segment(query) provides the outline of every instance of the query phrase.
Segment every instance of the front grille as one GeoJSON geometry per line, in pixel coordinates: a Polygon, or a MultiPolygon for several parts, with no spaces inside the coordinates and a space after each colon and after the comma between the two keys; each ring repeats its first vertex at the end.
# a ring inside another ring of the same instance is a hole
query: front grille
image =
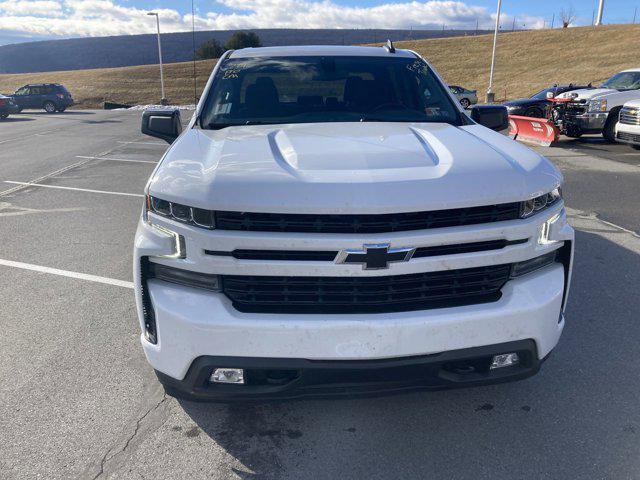
{"type": "Polygon", "coordinates": [[[587,113],[587,106],[583,104],[579,103],[570,102],[566,104],[566,111],[568,115],[582,115],[586,113],[587,113]]]}
{"type": "Polygon", "coordinates": [[[621,110],[619,119],[620,123],[624,124],[633,125],[640,125],[640,108],[635,108],[625,107],[621,110]]]}
{"type": "Polygon", "coordinates": [[[640,135],[623,132],[618,132],[617,134],[617,138],[621,140],[638,144],[640,144],[640,135]]]}
{"type": "Polygon", "coordinates": [[[219,211],[215,212],[215,223],[218,230],[226,230],[280,232],[350,233],[382,233],[479,224],[518,219],[520,214],[520,203],[514,203],[421,212],[382,214],[343,215],[323,214],[285,214],[219,211]]]}
{"type": "MultiPolygon", "coordinates": [[[[227,256],[242,260],[285,261],[334,261],[340,251],[325,251],[287,250],[260,250],[238,249],[233,251],[224,251],[204,250],[205,255],[218,256],[227,256]]],[[[526,243],[528,239],[509,240],[502,239],[458,244],[441,245],[417,248],[411,258],[417,258],[489,251],[502,249],[508,246],[526,243]]]]}
{"type": "Polygon", "coordinates": [[[377,313],[421,310],[459,306],[497,301],[501,295],[500,290],[509,278],[511,266],[507,264],[475,268],[381,277],[299,277],[267,276],[222,276],[223,291],[236,309],[242,312],[267,313],[313,313],[318,314],[341,313],[377,313]]]}

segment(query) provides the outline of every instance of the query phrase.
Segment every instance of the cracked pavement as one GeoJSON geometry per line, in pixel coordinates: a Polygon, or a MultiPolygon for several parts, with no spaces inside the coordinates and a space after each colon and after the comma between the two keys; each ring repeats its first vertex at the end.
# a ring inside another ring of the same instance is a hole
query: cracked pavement
{"type": "MultiPolygon", "coordinates": [[[[588,137],[580,141],[566,141],[558,148],[538,148],[562,169],[567,179],[564,188],[570,220],[577,230],[576,261],[564,335],[556,350],[538,375],[522,382],[471,389],[421,393],[378,398],[324,401],[307,400],[264,404],[212,404],[178,401],[164,394],[141,350],[132,289],[0,264],[0,479],[150,479],[154,478],[261,479],[360,479],[417,478],[478,479],[636,478],[640,469],[640,416],[636,400],[640,394],[638,375],[629,362],[637,353],[640,267],[639,152],[588,137]]],[[[2,125],[0,132],[0,259],[131,282],[131,244],[141,206],[141,198],[9,184],[4,181],[30,182],[35,179],[52,186],[139,194],[153,168],[153,163],[120,162],[115,159],[157,161],[166,147],[138,134],[140,112],[83,111],[60,115],[24,113],[22,120],[2,125]],[[79,157],[106,157],[115,161],[79,157]]]]}

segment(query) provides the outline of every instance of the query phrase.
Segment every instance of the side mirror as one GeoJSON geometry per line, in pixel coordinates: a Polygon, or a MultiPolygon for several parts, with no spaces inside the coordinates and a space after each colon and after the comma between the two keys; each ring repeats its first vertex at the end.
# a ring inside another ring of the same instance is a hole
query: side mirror
{"type": "Polygon", "coordinates": [[[552,92],[547,92],[546,94],[546,98],[549,99],[555,98],[554,97],[554,93],[552,92]]]}
{"type": "Polygon", "coordinates": [[[182,126],[180,112],[178,109],[164,109],[155,107],[144,110],[142,117],[141,129],[141,133],[162,139],[171,144],[182,132],[182,126]]]}
{"type": "Polygon", "coordinates": [[[486,127],[496,131],[501,131],[509,128],[509,124],[507,108],[501,105],[482,105],[478,106],[474,106],[471,111],[471,118],[476,122],[486,127]]]}

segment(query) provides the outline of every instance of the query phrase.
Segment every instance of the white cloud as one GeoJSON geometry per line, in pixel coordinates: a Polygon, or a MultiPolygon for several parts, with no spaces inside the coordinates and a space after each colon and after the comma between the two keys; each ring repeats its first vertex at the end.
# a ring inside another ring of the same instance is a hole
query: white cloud
{"type": "Polygon", "coordinates": [[[11,15],[28,16],[32,15],[50,17],[58,17],[63,15],[61,3],[59,1],[49,0],[7,0],[5,1],[0,1],[0,13],[3,15],[11,15]]]}
{"type": "MultiPolygon", "coordinates": [[[[216,0],[231,13],[206,12],[196,16],[196,28],[200,30],[251,28],[398,28],[423,27],[440,28],[443,24],[448,28],[475,28],[477,20],[481,28],[491,28],[495,15],[483,7],[474,6],[461,1],[435,0],[386,3],[370,7],[354,7],[337,4],[332,0],[216,0]]],[[[34,37],[61,37],[117,35],[124,34],[151,33],[155,32],[155,20],[146,15],[146,10],[122,5],[110,0],[0,0],[0,30],[17,35],[28,35],[34,37]]],[[[191,15],[182,15],[174,9],[159,9],[162,30],[166,32],[190,30],[191,26],[191,15]]],[[[526,28],[539,28],[544,25],[541,17],[518,16],[518,25],[526,24],[526,28]]],[[[503,13],[500,21],[506,28],[511,26],[512,17],[503,13]]]]}

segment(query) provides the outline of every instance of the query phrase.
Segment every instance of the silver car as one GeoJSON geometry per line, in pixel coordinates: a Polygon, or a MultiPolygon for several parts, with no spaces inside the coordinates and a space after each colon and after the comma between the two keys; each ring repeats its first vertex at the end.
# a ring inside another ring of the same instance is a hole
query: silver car
{"type": "Polygon", "coordinates": [[[477,104],[478,100],[477,95],[477,90],[472,90],[466,89],[460,86],[450,85],[449,87],[452,92],[457,98],[464,109],[468,108],[469,106],[477,104]]]}

